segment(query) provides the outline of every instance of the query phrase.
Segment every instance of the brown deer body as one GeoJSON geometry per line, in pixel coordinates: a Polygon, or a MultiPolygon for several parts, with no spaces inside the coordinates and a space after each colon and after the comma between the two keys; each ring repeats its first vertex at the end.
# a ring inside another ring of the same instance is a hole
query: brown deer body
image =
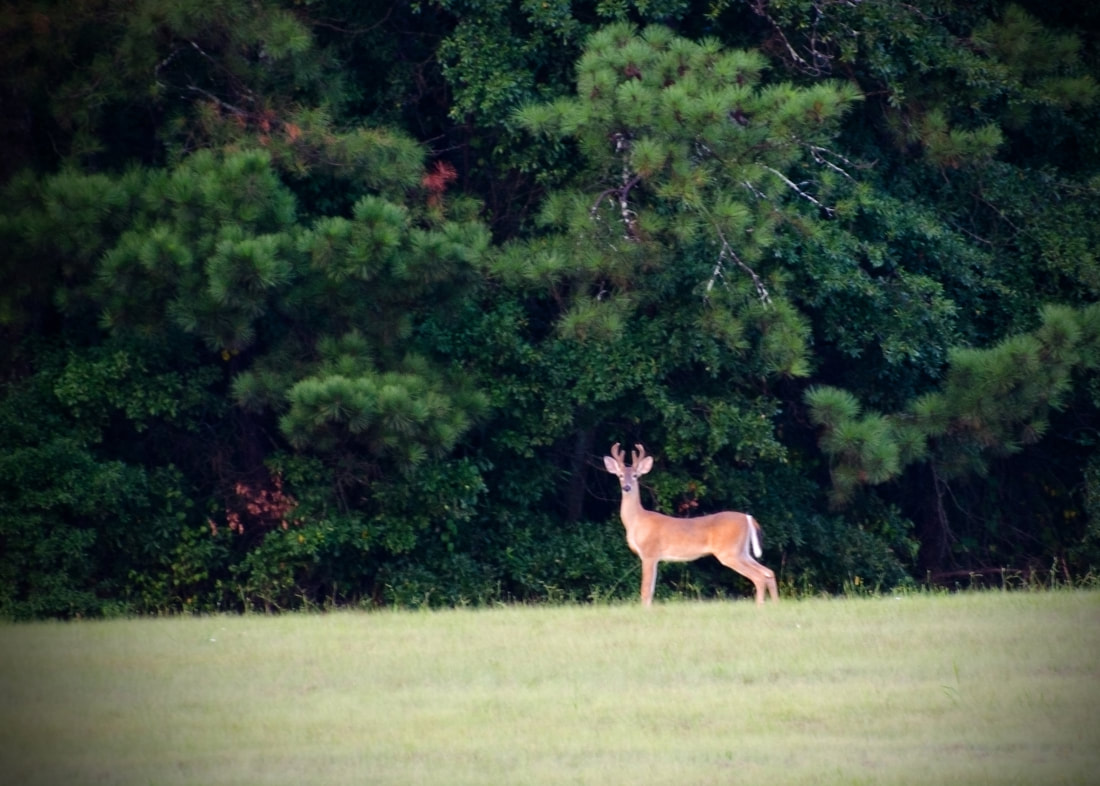
{"type": "Polygon", "coordinates": [[[632,455],[632,466],[626,466],[624,452],[617,442],[603,461],[607,471],[619,477],[622,493],[620,513],[629,546],[642,560],[641,601],[646,607],[652,604],[659,561],[690,561],[712,554],[724,565],[751,580],[755,586],[756,604],[763,604],[766,590],[774,602],[779,600],[774,573],[755,560],[761,555],[759,539],[760,526],[750,514],[728,511],[692,518],[678,518],[647,510],[642,506],[638,479],[652,469],[653,461],[639,443],[632,455]]]}

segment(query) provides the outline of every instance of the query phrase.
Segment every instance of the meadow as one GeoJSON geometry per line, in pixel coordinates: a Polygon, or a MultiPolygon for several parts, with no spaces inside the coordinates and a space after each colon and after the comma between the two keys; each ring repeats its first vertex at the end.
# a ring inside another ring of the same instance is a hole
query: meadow
{"type": "Polygon", "coordinates": [[[913,594],[867,598],[787,600],[760,610],[748,602],[669,601],[646,611],[634,604],[170,618],[0,625],[0,773],[9,784],[1086,784],[1100,779],[1100,591],[1062,591],[913,594]]]}

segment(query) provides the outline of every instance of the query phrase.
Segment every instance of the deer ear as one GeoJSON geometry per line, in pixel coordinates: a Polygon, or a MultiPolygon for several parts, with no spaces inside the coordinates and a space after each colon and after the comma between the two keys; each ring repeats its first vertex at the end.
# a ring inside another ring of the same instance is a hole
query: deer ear
{"type": "Polygon", "coordinates": [[[610,456],[605,456],[603,460],[605,468],[608,472],[617,475],[621,474],[621,470],[616,460],[610,456]]]}
{"type": "Polygon", "coordinates": [[[635,476],[640,476],[649,472],[653,466],[653,457],[646,456],[639,464],[639,465],[634,468],[635,476]]]}

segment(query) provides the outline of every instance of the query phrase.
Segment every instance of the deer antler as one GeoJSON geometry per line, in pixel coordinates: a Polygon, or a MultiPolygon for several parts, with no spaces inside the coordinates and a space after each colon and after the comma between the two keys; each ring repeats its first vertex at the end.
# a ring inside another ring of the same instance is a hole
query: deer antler
{"type": "Polygon", "coordinates": [[[624,452],[621,448],[619,443],[614,443],[610,450],[610,455],[621,467],[625,467],[625,459],[624,452]]]}
{"type": "Polygon", "coordinates": [[[635,445],[636,450],[632,451],[632,465],[637,467],[646,456],[644,447],[640,443],[635,445]]]}

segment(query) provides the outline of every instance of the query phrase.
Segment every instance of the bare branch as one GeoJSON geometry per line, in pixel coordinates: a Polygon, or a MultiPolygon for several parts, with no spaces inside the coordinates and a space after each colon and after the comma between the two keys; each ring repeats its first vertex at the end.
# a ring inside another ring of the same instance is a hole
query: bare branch
{"type": "Polygon", "coordinates": [[[747,181],[742,181],[742,185],[748,190],[757,198],[762,200],[766,200],[768,199],[767,195],[762,192],[754,186],[751,182],[746,180],[747,181]]]}
{"type": "Polygon", "coordinates": [[[866,165],[861,166],[852,162],[842,155],[834,151],[819,146],[811,145],[809,148],[811,155],[816,163],[827,167],[854,182],[855,180],[847,171],[831,161],[826,156],[838,159],[847,166],[854,169],[863,168],[867,168],[866,165]]]}
{"type": "Polygon", "coordinates": [[[787,38],[779,24],[767,13],[767,0],[758,0],[751,7],[754,13],[766,20],[772,26],[773,30],[787,50],[793,62],[797,64],[804,70],[817,76],[818,72],[811,67],[809,63],[798,54],[787,38]]]}
{"type": "Polygon", "coordinates": [[[631,191],[641,180],[641,175],[633,173],[630,168],[628,156],[631,146],[630,139],[626,134],[617,133],[612,136],[615,146],[615,152],[623,155],[622,180],[622,185],[614,188],[609,188],[599,194],[595,202],[590,209],[590,216],[593,220],[597,220],[597,211],[604,200],[615,196],[618,203],[620,215],[625,228],[624,238],[633,241],[638,239],[637,224],[637,213],[630,208],[629,201],[629,195],[631,191]]]}
{"type": "Polygon", "coordinates": [[[226,110],[239,117],[246,118],[250,115],[247,111],[228,103],[212,93],[211,92],[191,84],[186,89],[204,96],[217,105],[226,110]]]}
{"type": "Polygon", "coordinates": [[[792,181],[776,169],[765,165],[763,168],[777,176],[790,188],[797,194],[804,199],[810,202],[831,216],[835,214],[835,208],[828,207],[822,203],[812,195],[802,190],[800,186],[792,181]]]}
{"type": "MultiPolygon", "coordinates": [[[[806,31],[801,33],[805,43],[800,45],[806,55],[799,54],[796,47],[787,36],[779,22],[770,14],[769,0],[755,0],[750,5],[750,10],[769,24],[773,31],[775,38],[786,50],[792,65],[804,73],[814,76],[821,76],[831,73],[835,54],[835,46],[831,46],[830,35],[820,35],[820,29],[828,11],[835,7],[842,6],[853,8],[858,6],[864,0],[815,0],[811,4],[813,15],[808,26],[804,25],[804,19],[800,19],[796,31],[806,31]]],[[[848,34],[854,33],[849,26],[842,28],[848,34]]]]}
{"type": "Polygon", "coordinates": [[[161,86],[164,86],[159,80],[161,70],[163,69],[177,57],[184,48],[177,46],[162,60],[157,64],[154,70],[154,74],[156,78],[156,83],[161,86]]]}
{"type": "Polygon", "coordinates": [[[706,288],[707,292],[711,291],[718,280],[724,276],[724,264],[727,260],[731,260],[749,275],[762,302],[766,306],[770,306],[772,302],[768,291],[759,275],[738,256],[719,227],[714,227],[721,244],[721,249],[715,266],[706,288]]]}
{"type": "Polygon", "coordinates": [[[596,221],[598,209],[604,200],[612,198],[618,203],[620,214],[627,229],[627,239],[636,239],[636,214],[629,206],[629,193],[641,179],[640,174],[628,178],[628,172],[624,166],[624,178],[627,178],[622,186],[607,189],[599,194],[589,211],[591,217],[596,221]]]}

